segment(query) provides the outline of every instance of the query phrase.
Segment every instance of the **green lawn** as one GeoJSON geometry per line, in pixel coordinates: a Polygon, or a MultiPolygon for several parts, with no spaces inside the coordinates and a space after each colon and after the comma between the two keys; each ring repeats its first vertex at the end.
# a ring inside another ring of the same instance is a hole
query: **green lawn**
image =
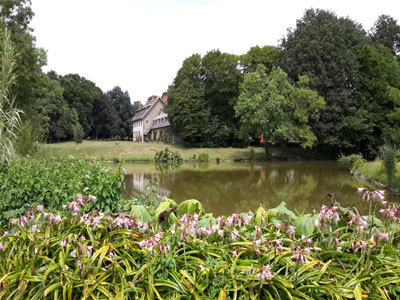
{"type": "MultiPolygon", "coordinates": [[[[381,183],[387,184],[387,178],[381,161],[375,161],[371,162],[367,162],[357,169],[357,173],[358,172],[364,175],[370,179],[373,179],[381,183]]],[[[396,189],[400,190],[400,163],[397,163],[397,169],[396,176],[393,178],[392,183],[392,187],[396,189]]]]}
{"type": "Polygon", "coordinates": [[[137,161],[144,160],[152,161],[156,152],[160,151],[167,147],[171,150],[178,151],[184,159],[190,159],[194,155],[198,156],[199,154],[204,152],[208,154],[211,160],[218,158],[222,160],[247,159],[250,157],[250,149],[253,148],[257,157],[262,157],[264,152],[262,147],[232,148],[233,147],[223,148],[185,148],[181,145],[167,145],[159,143],[140,143],[128,141],[86,141],[78,145],[73,142],[68,142],[44,145],[42,149],[42,155],[51,156],[80,155],[85,155],[94,156],[103,159],[110,160],[117,159],[137,161]]]}

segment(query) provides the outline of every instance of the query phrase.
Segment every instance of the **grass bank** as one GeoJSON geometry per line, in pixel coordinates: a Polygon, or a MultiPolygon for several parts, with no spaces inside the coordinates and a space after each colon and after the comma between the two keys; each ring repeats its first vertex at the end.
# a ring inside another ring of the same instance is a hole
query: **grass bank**
{"type": "MultiPolygon", "coordinates": [[[[356,169],[356,172],[363,175],[368,179],[377,181],[379,183],[386,185],[388,184],[387,177],[383,166],[381,161],[377,160],[377,161],[370,162],[366,162],[356,169]]],[[[392,180],[391,188],[396,189],[396,190],[400,192],[400,163],[397,163],[396,174],[392,180]]]]}
{"type": "MultiPolygon", "coordinates": [[[[85,141],[78,145],[73,142],[67,142],[43,145],[41,152],[45,156],[62,157],[70,155],[78,156],[82,155],[93,156],[103,160],[113,161],[111,160],[132,161],[153,161],[156,153],[163,150],[167,147],[171,150],[179,152],[186,161],[192,159],[194,155],[197,157],[202,153],[207,153],[211,161],[216,159],[233,161],[234,160],[247,160],[251,159],[260,160],[264,160],[265,156],[263,147],[257,147],[235,148],[230,147],[222,148],[186,148],[182,145],[169,145],[151,142],[147,143],[140,143],[128,141],[85,141]]],[[[310,156],[310,152],[299,148],[293,147],[284,148],[280,147],[271,147],[272,160],[309,160],[315,158],[310,156]]]]}

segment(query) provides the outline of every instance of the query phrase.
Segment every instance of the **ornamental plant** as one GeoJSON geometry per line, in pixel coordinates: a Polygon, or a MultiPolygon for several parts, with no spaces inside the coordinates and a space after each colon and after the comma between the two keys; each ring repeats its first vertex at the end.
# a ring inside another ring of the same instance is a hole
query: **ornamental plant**
{"type": "Polygon", "coordinates": [[[254,214],[250,212],[215,218],[206,213],[199,202],[193,201],[178,204],[166,198],[149,214],[104,214],[90,208],[96,197],[79,195],[59,212],[48,212],[44,206],[37,206],[11,221],[13,228],[0,232],[0,298],[55,299],[260,299],[396,299],[400,294],[399,278],[400,266],[398,231],[399,205],[388,202],[384,203],[380,192],[363,190],[362,195],[367,202],[376,197],[385,207],[381,212],[389,217],[383,222],[369,222],[368,216],[361,216],[352,209],[343,208],[336,202],[321,208],[320,213],[315,215],[296,215],[282,204],[276,208],[267,209],[263,207],[254,214]],[[311,221],[312,230],[307,229],[311,221]]]}

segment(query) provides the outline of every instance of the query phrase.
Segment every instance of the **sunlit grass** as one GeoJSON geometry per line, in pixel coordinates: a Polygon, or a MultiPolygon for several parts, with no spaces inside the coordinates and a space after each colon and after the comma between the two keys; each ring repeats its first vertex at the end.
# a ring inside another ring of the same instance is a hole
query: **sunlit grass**
{"type": "Polygon", "coordinates": [[[149,161],[153,160],[155,153],[168,147],[171,150],[179,152],[184,159],[190,159],[204,152],[208,154],[212,161],[218,158],[222,160],[247,159],[250,157],[250,149],[253,148],[257,156],[263,156],[263,148],[259,147],[235,148],[230,147],[224,148],[186,148],[181,145],[169,145],[158,143],[140,143],[128,141],[85,141],[78,145],[73,142],[66,142],[55,144],[48,144],[43,147],[43,151],[52,156],[79,155],[85,155],[94,156],[103,159],[109,160],[118,159],[134,161],[149,161]]]}
{"type": "MultiPolygon", "coordinates": [[[[383,165],[382,167],[382,162],[378,160],[372,162],[368,162],[364,164],[357,169],[357,173],[358,172],[367,177],[381,183],[387,184],[387,177],[383,165]]],[[[400,166],[398,162],[396,170],[396,175],[392,180],[392,187],[400,190],[400,166]]]]}

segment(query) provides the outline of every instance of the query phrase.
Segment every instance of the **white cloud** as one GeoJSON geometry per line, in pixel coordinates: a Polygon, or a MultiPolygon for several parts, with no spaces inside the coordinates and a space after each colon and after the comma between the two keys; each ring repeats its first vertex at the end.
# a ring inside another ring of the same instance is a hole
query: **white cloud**
{"type": "Polygon", "coordinates": [[[145,0],[140,1],[126,0],[33,0],[32,7],[36,15],[32,23],[38,46],[48,50],[48,65],[44,70],[55,70],[58,74],[77,73],[96,83],[104,92],[118,85],[129,91],[132,101],[140,100],[145,101],[148,96],[166,91],[176,74],[184,59],[195,53],[205,54],[208,50],[219,49],[224,52],[239,54],[245,53],[251,46],[276,45],[285,34],[288,27],[295,27],[296,19],[300,19],[308,7],[330,9],[340,16],[347,16],[359,22],[368,30],[380,14],[388,14],[400,21],[400,1],[350,1],[284,0],[278,1],[256,0],[179,1],[145,0]]]}

